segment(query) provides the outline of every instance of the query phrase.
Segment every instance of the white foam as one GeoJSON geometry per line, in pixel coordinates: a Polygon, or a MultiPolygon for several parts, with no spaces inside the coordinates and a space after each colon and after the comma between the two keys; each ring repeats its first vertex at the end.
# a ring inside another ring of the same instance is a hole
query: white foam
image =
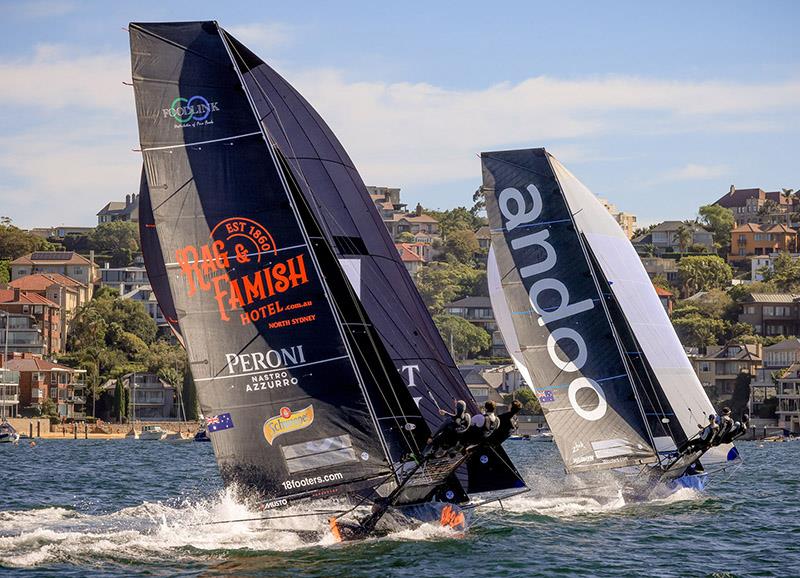
{"type": "MultiPolygon", "coordinates": [[[[146,503],[105,515],[88,515],[57,508],[2,513],[0,529],[0,564],[15,567],[30,567],[56,562],[79,563],[86,560],[119,558],[152,561],[203,556],[195,550],[206,551],[206,557],[219,557],[219,550],[285,551],[309,546],[299,534],[283,529],[313,530],[326,528],[325,516],[263,521],[247,521],[218,524],[208,523],[307,512],[307,508],[292,508],[271,514],[235,500],[235,490],[228,490],[212,499],[185,502],[176,506],[159,503],[146,503]]],[[[333,543],[331,537],[320,540],[319,545],[333,543]]]]}

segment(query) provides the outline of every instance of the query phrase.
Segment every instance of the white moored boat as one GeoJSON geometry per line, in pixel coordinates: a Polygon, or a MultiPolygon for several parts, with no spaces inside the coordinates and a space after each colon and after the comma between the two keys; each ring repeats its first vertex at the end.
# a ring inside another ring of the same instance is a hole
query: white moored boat
{"type": "Polygon", "coordinates": [[[167,434],[160,426],[154,425],[144,425],[141,432],[137,439],[144,440],[161,440],[165,438],[167,434]]]}
{"type": "Polygon", "coordinates": [[[4,420],[0,425],[0,443],[13,443],[18,441],[20,437],[18,433],[11,424],[4,420]]]}

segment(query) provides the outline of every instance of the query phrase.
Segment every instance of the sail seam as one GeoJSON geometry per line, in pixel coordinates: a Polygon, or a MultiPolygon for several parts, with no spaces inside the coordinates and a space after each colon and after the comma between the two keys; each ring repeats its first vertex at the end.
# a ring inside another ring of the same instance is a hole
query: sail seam
{"type": "Polygon", "coordinates": [[[147,152],[151,151],[172,149],[181,148],[185,148],[190,146],[194,146],[238,139],[252,136],[261,135],[260,131],[254,132],[228,137],[203,141],[156,147],[142,148],[142,152],[147,152]]]}

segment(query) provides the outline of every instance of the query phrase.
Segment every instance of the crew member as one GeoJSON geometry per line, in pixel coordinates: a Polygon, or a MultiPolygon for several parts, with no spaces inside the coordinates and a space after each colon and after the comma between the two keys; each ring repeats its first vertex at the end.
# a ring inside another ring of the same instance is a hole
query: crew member
{"type": "Polygon", "coordinates": [[[739,437],[740,437],[746,433],[749,426],[749,416],[746,412],[741,419],[743,420],[733,422],[729,432],[725,435],[720,434],[720,443],[730,443],[739,437]]]}
{"type": "Polygon", "coordinates": [[[698,427],[701,431],[698,437],[688,442],[684,452],[688,452],[708,449],[712,444],[717,436],[719,430],[719,426],[716,422],[716,417],[713,413],[708,416],[708,423],[705,427],[698,424],[698,427]]]}
{"type": "Polygon", "coordinates": [[[494,432],[489,437],[489,442],[500,445],[511,436],[512,432],[516,430],[518,426],[516,415],[521,411],[522,405],[520,401],[514,399],[508,411],[501,413],[498,417],[498,425],[494,432]]]}
{"type": "Polygon", "coordinates": [[[722,441],[727,439],[731,431],[734,426],[734,422],[731,416],[731,409],[727,406],[722,409],[720,418],[719,419],[719,430],[714,440],[713,445],[718,445],[721,443],[728,443],[722,441]]]}
{"type": "Polygon", "coordinates": [[[471,417],[467,409],[467,403],[461,399],[456,402],[455,412],[451,413],[441,409],[439,411],[440,415],[448,417],[440,427],[428,440],[428,445],[423,453],[425,456],[434,455],[439,458],[448,450],[456,447],[459,443],[462,436],[466,433],[470,426],[471,422],[471,417]]]}

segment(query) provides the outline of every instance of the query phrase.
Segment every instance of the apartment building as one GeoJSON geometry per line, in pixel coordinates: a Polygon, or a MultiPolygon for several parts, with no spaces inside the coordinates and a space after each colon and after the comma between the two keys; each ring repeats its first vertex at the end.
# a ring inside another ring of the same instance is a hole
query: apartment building
{"type": "Polygon", "coordinates": [[[72,368],[48,361],[30,353],[11,355],[5,364],[6,368],[19,373],[19,400],[21,411],[30,408],[37,408],[42,411],[49,400],[55,405],[57,414],[62,417],[80,419],[85,417],[85,370],[72,368]]]}
{"type": "Polygon", "coordinates": [[[746,373],[755,378],[758,368],[762,367],[762,349],[760,344],[743,344],[731,342],[722,346],[709,346],[705,354],[691,358],[696,374],[711,398],[718,401],[729,399],[733,393],[735,381],[740,374],[746,373]]]}
{"type": "Polygon", "coordinates": [[[797,250],[797,231],[782,224],[770,225],[762,225],[755,223],[745,223],[734,228],[731,232],[731,250],[728,256],[728,262],[735,265],[749,264],[751,256],[761,256],[773,253],[787,252],[791,253],[797,250]]]}
{"type": "Polygon", "coordinates": [[[800,294],[779,294],[751,293],[744,300],[738,320],[752,325],[756,333],[761,336],[800,335],[800,294]]]}

